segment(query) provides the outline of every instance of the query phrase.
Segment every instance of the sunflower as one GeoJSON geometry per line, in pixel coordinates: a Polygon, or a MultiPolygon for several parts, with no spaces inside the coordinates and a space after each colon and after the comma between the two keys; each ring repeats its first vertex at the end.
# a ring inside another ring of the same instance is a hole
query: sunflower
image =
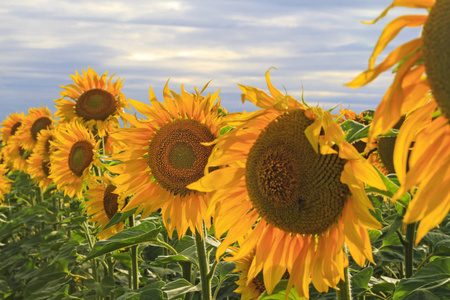
{"type": "Polygon", "coordinates": [[[414,196],[403,219],[406,224],[420,221],[416,237],[416,244],[431,229],[441,223],[450,209],[450,192],[449,187],[450,175],[448,169],[450,158],[449,124],[450,112],[450,93],[448,83],[450,79],[450,36],[450,20],[448,16],[450,12],[450,0],[411,0],[409,1],[394,1],[379,18],[384,17],[389,9],[395,6],[401,6],[430,9],[429,15],[399,17],[388,24],[380,38],[369,62],[369,69],[348,84],[352,87],[358,87],[368,83],[380,73],[388,69],[395,64],[401,62],[393,82],[376,111],[370,134],[370,139],[375,139],[378,135],[386,133],[405,113],[407,118],[399,131],[395,145],[393,162],[401,187],[393,198],[394,201],[409,189],[414,196]],[[375,58],[404,26],[423,26],[422,36],[399,47],[390,53],[383,63],[374,68],[375,58]],[[441,115],[434,113],[440,108],[441,115]],[[415,146],[410,150],[413,141],[415,146]]]}
{"type": "Polygon", "coordinates": [[[241,294],[241,299],[246,300],[256,300],[266,289],[264,285],[264,281],[262,278],[262,273],[259,273],[256,277],[249,281],[248,278],[248,273],[252,263],[254,256],[255,252],[254,250],[246,255],[240,258],[235,260],[236,268],[235,272],[240,272],[240,276],[238,281],[236,281],[238,288],[234,292],[241,294]]]}
{"type": "Polygon", "coordinates": [[[450,211],[450,125],[447,117],[441,116],[433,120],[431,116],[437,107],[436,102],[431,102],[409,113],[397,137],[397,142],[394,151],[394,162],[398,178],[401,185],[393,199],[395,201],[409,190],[413,195],[403,220],[406,224],[420,221],[416,235],[416,245],[425,236],[427,232],[441,223],[450,211]],[[409,146],[414,141],[414,147],[410,150],[409,146]]]}
{"type": "Polygon", "coordinates": [[[12,136],[14,136],[17,131],[22,124],[24,117],[25,119],[23,112],[19,113],[13,113],[8,116],[7,117],[0,125],[0,131],[1,135],[2,145],[6,145],[8,141],[8,139],[12,136]]]}
{"type": "MultiPolygon", "coordinates": [[[[422,58],[424,50],[423,36],[408,42],[398,47],[388,54],[384,61],[375,67],[376,58],[404,27],[417,27],[422,26],[428,21],[428,15],[405,15],[397,18],[390,22],[383,31],[377,43],[369,60],[369,65],[367,70],[362,73],[346,85],[352,88],[357,88],[367,84],[373,80],[381,73],[389,69],[395,65],[401,63],[396,73],[394,80],[376,110],[369,135],[369,141],[372,141],[375,137],[385,133],[391,129],[400,119],[404,115],[415,107],[424,104],[430,100],[430,85],[428,79],[423,76],[425,69],[422,58]]],[[[403,1],[395,0],[376,20],[366,23],[374,23],[386,15],[391,8],[396,7],[423,8],[430,8],[434,6],[435,0],[415,0],[403,1]]],[[[444,2],[449,0],[442,0],[439,2],[444,2]]]]}
{"type": "Polygon", "coordinates": [[[197,231],[202,234],[202,219],[209,227],[210,219],[204,219],[207,207],[207,194],[189,189],[187,185],[201,178],[204,174],[204,169],[212,149],[212,145],[203,145],[213,141],[219,135],[221,115],[224,111],[220,106],[219,92],[203,97],[201,94],[206,87],[199,93],[197,89],[193,94],[186,92],[182,86],[180,95],[170,90],[166,84],[163,92],[164,98],[164,103],[158,102],[150,86],[150,101],[152,106],[131,100],[132,106],[140,113],[148,118],[148,120],[138,120],[128,113],[125,117],[135,128],[124,128],[110,134],[113,138],[126,144],[128,148],[123,153],[112,157],[124,163],[108,168],[119,176],[114,177],[114,181],[118,187],[116,192],[128,195],[135,194],[123,210],[127,210],[139,207],[136,213],[142,212],[142,218],[161,208],[164,223],[171,237],[175,227],[180,237],[185,234],[188,228],[193,232],[197,231]]]}
{"type": "Polygon", "coordinates": [[[71,120],[75,118],[90,129],[97,131],[100,137],[105,136],[110,126],[118,128],[120,124],[118,120],[119,113],[129,106],[125,96],[121,92],[123,80],[118,79],[112,84],[113,75],[107,79],[107,71],[100,77],[90,66],[87,72],[83,70],[83,77],[76,71],[75,75],[70,75],[75,83],[61,88],[65,89],[59,94],[63,97],[55,100],[57,109],[55,115],[66,121],[71,120]]]}
{"type": "Polygon", "coordinates": [[[37,139],[36,145],[33,152],[30,156],[27,161],[28,165],[28,172],[38,186],[45,189],[52,184],[52,179],[49,177],[50,173],[50,158],[51,148],[50,143],[53,139],[53,130],[44,129],[39,132],[37,139]]]}
{"type": "Polygon", "coordinates": [[[6,175],[8,171],[6,165],[2,164],[0,164],[0,204],[4,198],[4,196],[10,192],[11,186],[11,182],[12,182],[6,175]]]}
{"type": "Polygon", "coordinates": [[[27,161],[32,151],[26,151],[20,144],[20,138],[17,134],[9,137],[7,145],[2,148],[3,158],[5,162],[4,162],[10,169],[14,170],[18,170],[27,173],[28,164],[27,161]]]}
{"type": "Polygon", "coordinates": [[[249,236],[240,245],[240,249],[234,260],[241,259],[255,249],[255,255],[247,276],[248,284],[262,271],[266,289],[269,295],[287,270],[289,276],[288,290],[294,286],[301,297],[308,297],[308,286],[311,280],[318,291],[327,291],[329,287],[335,287],[344,276],[343,269],[349,263],[343,250],[346,243],[355,261],[362,266],[367,259],[373,262],[370,241],[366,228],[381,228],[379,224],[368,210],[373,208],[364,190],[364,182],[381,189],[385,189],[377,172],[344,138],[344,134],[339,125],[334,122],[330,113],[319,108],[308,108],[288,95],[284,95],[272,85],[267,70],[266,79],[271,96],[256,88],[239,85],[244,93],[243,97],[262,109],[251,113],[231,114],[225,118],[224,123],[236,128],[218,138],[205,170],[221,167],[187,187],[207,192],[213,192],[207,214],[213,217],[215,232],[218,238],[227,233],[216,254],[221,255],[229,245],[250,231],[249,236]]]}
{"type": "Polygon", "coordinates": [[[102,167],[97,157],[99,142],[96,143],[91,133],[77,121],[69,123],[65,123],[59,124],[54,133],[54,137],[50,144],[54,149],[50,156],[50,173],[49,177],[60,190],[64,190],[64,194],[72,197],[75,195],[81,199],[83,190],[84,184],[89,182],[91,175],[91,167],[94,166],[102,167]]]}
{"type": "Polygon", "coordinates": [[[116,187],[111,182],[110,178],[102,178],[100,182],[96,181],[91,182],[88,189],[85,194],[87,200],[86,205],[87,215],[93,217],[88,221],[92,222],[96,222],[100,229],[98,236],[99,239],[105,239],[123,230],[124,226],[123,222],[112,226],[104,230],[103,229],[108,223],[114,215],[124,207],[125,202],[124,198],[115,193],[116,187]]]}
{"type": "Polygon", "coordinates": [[[42,106],[41,108],[30,108],[27,116],[23,119],[22,124],[16,134],[19,138],[20,142],[20,146],[27,151],[32,151],[36,145],[38,133],[44,129],[51,129],[53,126],[53,120],[51,111],[49,109],[42,106]]]}

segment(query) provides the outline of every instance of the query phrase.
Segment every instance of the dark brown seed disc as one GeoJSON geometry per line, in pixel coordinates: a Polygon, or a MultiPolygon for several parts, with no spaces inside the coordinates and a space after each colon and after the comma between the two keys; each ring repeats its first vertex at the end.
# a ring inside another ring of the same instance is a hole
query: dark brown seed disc
{"type": "Polygon", "coordinates": [[[252,282],[254,286],[259,292],[261,294],[265,292],[266,290],[266,288],[264,284],[264,280],[263,273],[261,272],[259,272],[257,276],[254,278],[253,278],[252,282]]]}
{"type": "Polygon", "coordinates": [[[216,138],[207,127],[194,120],[186,119],[184,120],[178,120],[165,124],[158,130],[150,143],[148,152],[149,156],[148,164],[155,179],[162,187],[175,195],[179,195],[184,196],[192,191],[185,187],[203,177],[205,167],[212,150],[212,146],[205,146],[200,143],[211,142],[216,138]]]}
{"type": "Polygon", "coordinates": [[[69,166],[72,172],[79,177],[83,176],[83,171],[90,166],[94,155],[93,148],[92,144],[85,140],[79,141],[74,144],[71,149],[68,160],[69,166]]]}
{"type": "Polygon", "coordinates": [[[436,101],[444,116],[448,119],[450,119],[450,35],[450,0],[437,0],[431,10],[423,30],[423,54],[424,62],[429,83],[436,101]]]}
{"type": "Polygon", "coordinates": [[[44,161],[44,160],[41,162],[41,166],[42,170],[46,177],[49,177],[50,173],[50,161],[44,161]]]}
{"type": "Polygon", "coordinates": [[[323,155],[316,153],[310,144],[304,132],[313,121],[306,117],[303,111],[297,111],[284,113],[271,122],[260,135],[250,150],[246,165],[246,185],[250,199],[261,216],[268,222],[274,226],[285,231],[301,234],[319,234],[327,230],[329,226],[336,222],[341,213],[349,191],[348,187],[339,180],[346,160],[339,158],[337,154],[323,155]]]}
{"type": "Polygon", "coordinates": [[[378,140],[378,150],[379,156],[386,169],[389,173],[395,173],[393,154],[394,154],[394,149],[397,136],[386,136],[384,137],[379,137],[378,140]]]}
{"type": "Polygon", "coordinates": [[[19,150],[18,148],[20,156],[24,159],[25,159],[30,155],[24,155],[28,152],[26,150],[19,146],[19,150]]]}
{"type": "Polygon", "coordinates": [[[86,120],[105,120],[111,115],[115,113],[116,109],[116,100],[112,94],[102,89],[94,89],[86,91],[82,94],[76,102],[75,109],[77,115],[82,117],[86,120]]]}
{"type": "Polygon", "coordinates": [[[21,122],[17,122],[11,127],[10,134],[11,136],[15,135],[15,134],[17,130],[22,124],[21,122]]]}
{"type": "Polygon", "coordinates": [[[45,145],[45,150],[46,154],[50,154],[50,142],[53,141],[53,137],[49,137],[46,142],[45,145]]]}
{"type": "Polygon", "coordinates": [[[104,193],[103,200],[104,210],[109,219],[110,219],[117,213],[118,209],[118,204],[117,199],[118,201],[118,195],[112,192],[117,188],[115,186],[110,184],[106,188],[104,193]]]}
{"type": "Polygon", "coordinates": [[[49,118],[45,117],[41,117],[34,122],[31,128],[31,134],[34,141],[37,141],[37,135],[41,130],[46,129],[52,124],[52,122],[49,118]]]}

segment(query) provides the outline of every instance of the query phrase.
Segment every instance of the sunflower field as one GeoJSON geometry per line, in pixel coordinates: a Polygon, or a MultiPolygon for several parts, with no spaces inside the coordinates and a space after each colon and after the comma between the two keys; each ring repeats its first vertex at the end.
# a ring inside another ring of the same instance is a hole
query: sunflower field
{"type": "Polygon", "coordinates": [[[251,101],[256,107],[252,112],[228,112],[222,105],[218,91],[207,93],[208,84],[199,91],[173,90],[167,81],[161,97],[149,89],[149,102],[130,99],[121,92],[124,79],[97,73],[90,67],[71,76],[73,83],[61,87],[60,98],[54,100],[56,113],[43,106],[12,114],[0,123],[0,299],[186,299],[343,299],[450,299],[450,0],[395,0],[374,22],[384,17],[392,7],[426,8],[429,14],[400,16],[388,23],[375,46],[367,69],[346,85],[353,89],[368,84],[382,72],[393,70],[395,78],[376,109],[359,112],[337,108],[326,110],[308,105],[307,99],[296,99],[272,86],[270,68],[265,75],[268,91],[241,84],[242,101],[251,101]],[[403,27],[423,27],[421,36],[396,48],[378,65],[376,59],[403,27]]]}

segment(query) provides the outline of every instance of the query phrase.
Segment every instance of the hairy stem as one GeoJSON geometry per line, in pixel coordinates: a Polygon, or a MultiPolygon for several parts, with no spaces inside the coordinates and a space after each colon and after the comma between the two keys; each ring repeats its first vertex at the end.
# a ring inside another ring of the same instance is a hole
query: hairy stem
{"type": "Polygon", "coordinates": [[[209,262],[206,250],[206,242],[205,244],[206,233],[203,229],[203,239],[201,234],[197,230],[195,234],[195,239],[197,251],[199,262],[199,266],[201,279],[202,291],[202,300],[211,300],[211,279],[208,278],[209,268],[209,262]]]}
{"type": "MultiPolygon", "coordinates": [[[[137,249],[137,245],[133,245],[135,246],[131,246],[131,250],[130,252],[132,263],[132,281],[133,279],[132,287],[134,290],[138,289],[138,260],[137,249]]],[[[130,226],[130,227],[134,227],[135,226],[135,222],[134,215],[133,215],[129,218],[130,226]]]]}

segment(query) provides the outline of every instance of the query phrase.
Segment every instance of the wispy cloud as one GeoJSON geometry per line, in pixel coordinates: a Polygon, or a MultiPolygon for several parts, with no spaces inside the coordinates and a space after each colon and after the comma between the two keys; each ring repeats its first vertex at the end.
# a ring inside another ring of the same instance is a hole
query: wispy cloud
{"type": "MultiPolygon", "coordinates": [[[[183,82],[187,88],[200,87],[213,78],[208,90],[221,89],[222,104],[231,111],[255,109],[251,104],[241,104],[238,83],[266,89],[264,72],[272,66],[279,68],[272,73],[274,85],[299,97],[303,85],[308,101],[326,104],[347,103],[355,109],[375,108],[388,86],[392,75],[384,74],[369,86],[354,91],[342,85],[366,68],[368,58],[385,22],[370,26],[361,24],[359,20],[369,20],[376,17],[391,1],[353,0],[334,1],[330,0],[312,1],[287,0],[281,1],[240,1],[234,0],[218,2],[192,1],[156,1],[138,0],[130,2],[118,1],[21,0],[6,2],[0,9],[0,87],[6,97],[2,97],[0,119],[15,111],[25,111],[42,103],[53,108],[52,100],[59,97],[60,86],[71,83],[70,74],[90,66],[100,73],[107,71],[125,79],[123,90],[127,97],[148,102],[148,86],[152,86],[158,96],[167,80],[176,91],[183,82]]],[[[409,39],[419,33],[411,32],[400,38],[409,39]]]]}

